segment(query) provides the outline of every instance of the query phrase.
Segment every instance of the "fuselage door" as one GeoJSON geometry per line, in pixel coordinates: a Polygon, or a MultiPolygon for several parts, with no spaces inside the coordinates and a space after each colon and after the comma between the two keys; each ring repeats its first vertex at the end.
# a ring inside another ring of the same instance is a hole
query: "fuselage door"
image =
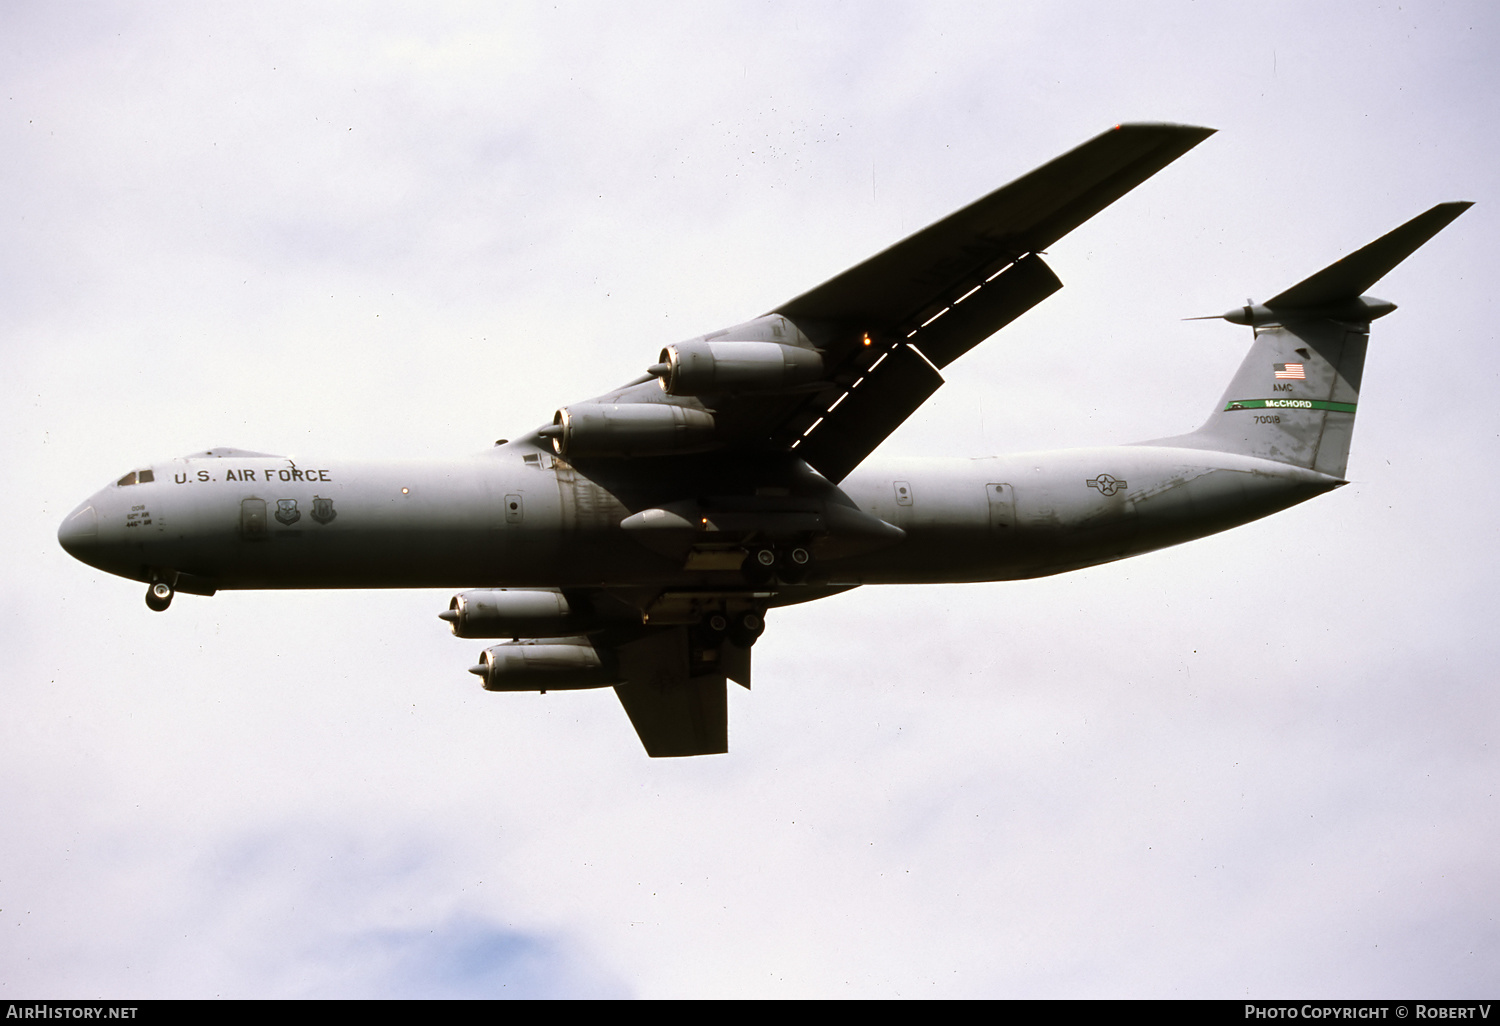
{"type": "Polygon", "coordinates": [[[240,526],[241,537],[247,540],[264,540],[267,536],[267,505],[265,500],[257,498],[245,498],[241,503],[240,526]]]}
{"type": "Polygon", "coordinates": [[[1013,488],[1009,483],[988,483],[986,488],[989,512],[989,522],[992,533],[1003,534],[1015,527],[1015,510],[1013,488]]]}

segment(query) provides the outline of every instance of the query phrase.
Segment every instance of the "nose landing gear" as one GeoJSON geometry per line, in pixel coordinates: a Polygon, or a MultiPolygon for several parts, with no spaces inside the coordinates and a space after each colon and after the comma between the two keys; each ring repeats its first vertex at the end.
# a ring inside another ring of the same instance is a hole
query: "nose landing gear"
{"type": "Polygon", "coordinates": [[[149,586],[145,599],[148,608],[157,612],[165,611],[170,605],[174,596],[175,592],[172,586],[163,581],[156,581],[149,586]]]}

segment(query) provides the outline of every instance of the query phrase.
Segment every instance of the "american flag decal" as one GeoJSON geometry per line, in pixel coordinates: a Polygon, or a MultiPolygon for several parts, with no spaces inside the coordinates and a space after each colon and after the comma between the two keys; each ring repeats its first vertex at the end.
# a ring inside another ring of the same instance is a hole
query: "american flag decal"
{"type": "Polygon", "coordinates": [[[1300,363],[1273,364],[1274,379],[1305,380],[1304,364],[1300,363]]]}

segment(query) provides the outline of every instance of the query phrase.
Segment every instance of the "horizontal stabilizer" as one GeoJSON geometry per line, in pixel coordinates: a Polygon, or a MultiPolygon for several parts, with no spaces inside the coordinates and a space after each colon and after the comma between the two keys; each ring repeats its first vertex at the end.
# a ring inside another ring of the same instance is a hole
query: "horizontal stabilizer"
{"type": "Polygon", "coordinates": [[[1372,321],[1395,310],[1395,304],[1362,293],[1473,204],[1452,202],[1438,205],[1260,305],[1250,304],[1222,315],[1226,321],[1255,327],[1255,339],[1239,370],[1205,422],[1196,432],[1146,443],[1240,454],[1306,468],[1338,483],[1345,475],[1372,321]]]}
{"type": "Polygon", "coordinates": [[[1449,202],[1437,205],[1380,238],[1318,272],[1265,302],[1264,306],[1278,310],[1296,309],[1312,310],[1337,306],[1358,298],[1376,282],[1473,204],[1469,202],[1449,202]]]}

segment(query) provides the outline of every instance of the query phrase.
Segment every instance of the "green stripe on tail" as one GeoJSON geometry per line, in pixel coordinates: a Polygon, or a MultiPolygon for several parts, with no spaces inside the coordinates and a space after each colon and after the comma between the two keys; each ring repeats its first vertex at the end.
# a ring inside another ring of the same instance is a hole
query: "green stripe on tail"
{"type": "Polygon", "coordinates": [[[1353,414],[1356,410],[1356,403],[1311,399],[1290,399],[1272,398],[1270,399],[1253,399],[1231,400],[1224,407],[1223,412],[1256,409],[1297,409],[1318,410],[1353,414]]]}

